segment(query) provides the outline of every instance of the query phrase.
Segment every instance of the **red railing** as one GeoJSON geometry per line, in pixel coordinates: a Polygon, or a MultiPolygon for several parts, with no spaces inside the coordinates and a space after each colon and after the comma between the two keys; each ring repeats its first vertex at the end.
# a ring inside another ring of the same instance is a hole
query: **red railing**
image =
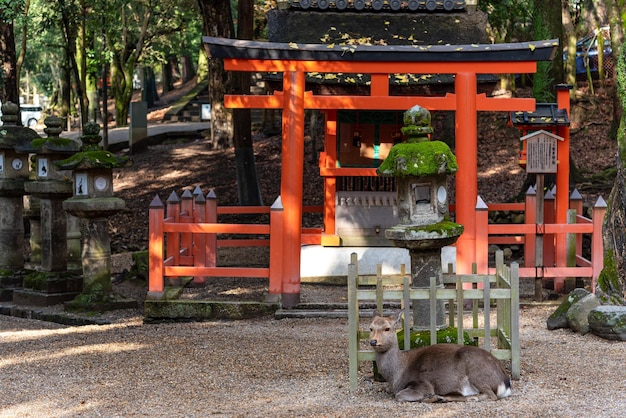
{"type": "MultiPolygon", "coordinates": [[[[150,206],[149,247],[149,298],[160,298],[163,294],[166,281],[176,285],[182,277],[193,277],[194,284],[203,285],[208,277],[252,277],[269,278],[269,294],[281,294],[283,289],[282,276],[282,244],[283,212],[280,198],[271,206],[217,206],[217,200],[213,191],[204,196],[198,187],[193,193],[187,189],[180,198],[173,192],[164,205],[157,194],[150,206]],[[270,247],[269,267],[216,267],[218,248],[233,247],[256,247],[261,246],[270,247]],[[218,223],[217,215],[246,215],[251,214],[269,214],[269,224],[218,223]],[[242,238],[232,237],[238,235],[246,236],[242,238]]],[[[600,197],[594,207],[591,219],[582,215],[582,197],[575,191],[570,198],[571,224],[554,224],[554,201],[548,193],[544,201],[544,224],[536,224],[536,194],[528,192],[525,203],[499,203],[486,205],[479,199],[476,212],[476,256],[478,273],[493,274],[493,268],[488,267],[488,248],[490,244],[518,244],[524,246],[524,266],[520,268],[520,277],[553,278],[560,287],[565,277],[590,277],[593,290],[603,266],[602,224],[607,206],[600,197]],[[576,254],[567,265],[555,265],[556,238],[557,234],[566,234],[570,253],[576,254]],[[489,222],[489,211],[517,211],[524,214],[524,223],[494,224],[489,222]],[[536,237],[543,234],[543,266],[535,266],[536,237]],[[591,234],[591,259],[583,258],[582,251],[582,234],[591,234]]],[[[302,228],[301,244],[321,244],[322,228],[302,228]]],[[[304,212],[322,212],[322,206],[304,206],[304,212]]]]}
{"type": "MultiPolygon", "coordinates": [[[[189,190],[185,190],[180,198],[173,191],[164,205],[158,195],[151,201],[149,212],[149,277],[148,296],[152,298],[162,297],[166,283],[179,284],[181,277],[192,277],[195,285],[203,285],[208,277],[253,277],[269,279],[269,294],[282,294],[282,279],[280,275],[282,256],[282,223],[283,209],[279,199],[271,206],[240,206],[234,207],[224,206],[218,207],[215,193],[211,190],[205,197],[200,189],[196,188],[193,193],[189,190]],[[216,266],[218,249],[226,247],[258,247],[265,246],[270,248],[269,267],[220,267],[216,266]],[[218,223],[217,216],[227,214],[234,215],[269,214],[269,224],[247,223],[218,223]],[[245,235],[245,238],[218,238],[218,234],[245,235]]],[[[302,244],[321,244],[321,228],[302,228],[302,244]]],[[[306,206],[302,209],[306,212],[321,212],[321,206],[306,206]]]]}
{"type": "Polygon", "coordinates": [[[544,198],[544,223],[536,224],[536,213],[537,197],[535,191],[527,193],[525,203],[497,204],[485,204],[480,199],[476,209],[476,256],[479,272],[493,274],[493,268],[487,268],[488,246],[492,244],[519,244],[524,246],[524,267],[520,267],[520,277],[551,278],[555,279],[555,290],[562,290],[565,277],[581,277],[590,278],[591,290],[595,289],[598,277],[603,267],[602,225],[606,210],[606,204],[601,196],[593,207],[592,218],[583,217],[583,203],[579,193],[575,191],[571,194],[568,224],[554,224],[555,214],[554,194],[548,192],[544,198]],[[524,213],[524,223],[510,224],[490,224],[488,211],[518,211],[524,213]],[[556,239],[559,234],[566,234],[568,260],[566,265],[556,265],[556,239]],[[537,235],[543,235],[543,262],[541,266],[536,266],[536,239],[537,235]],[[591,239],[591,259],[585,258],[582,253],[582,234],[589,234],[591,239]]]}

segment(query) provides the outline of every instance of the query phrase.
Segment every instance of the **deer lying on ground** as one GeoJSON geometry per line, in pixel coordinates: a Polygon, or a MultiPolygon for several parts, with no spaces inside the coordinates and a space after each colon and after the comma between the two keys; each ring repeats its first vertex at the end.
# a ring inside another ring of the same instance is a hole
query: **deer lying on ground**
{"type": "Polygon", "coordinates": [[[452,344],[441,344],[404,351],[399,350],[396,330],[396,326],[402,316],[402,311],[390,317],[383,317],[376,311],[370,327],[370,344],[376,353],[376,361],[379,372],[385,378],[398,401],[415,402],[440,402],[497,399],[508,397],[511,393],[510,379],[500,361],[490,353],[478,347],[452,344]]]}

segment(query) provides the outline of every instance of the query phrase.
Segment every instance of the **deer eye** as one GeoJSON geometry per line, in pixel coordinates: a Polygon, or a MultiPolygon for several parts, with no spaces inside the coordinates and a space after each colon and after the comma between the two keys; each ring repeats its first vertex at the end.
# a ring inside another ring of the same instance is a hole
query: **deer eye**
{"type": "Polygon", "coordinates": [[[385,330],[387,332],[391,331],[390,330],[390,327],[386,327],[385,330]]]}

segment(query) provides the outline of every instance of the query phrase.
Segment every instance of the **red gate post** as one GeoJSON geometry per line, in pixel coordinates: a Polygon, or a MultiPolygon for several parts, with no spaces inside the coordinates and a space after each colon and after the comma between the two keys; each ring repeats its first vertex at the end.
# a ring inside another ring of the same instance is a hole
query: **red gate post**
{"type": "MultiPolygon", "coordinates": [[[[525,204],[525,224],[536,225],[537,221],[537,194],[534,187],[530,186],[526,193],[525,204]]],[[[525,234],[524,245],[524,266],[528,268],[536,268],[536,246],[535,233],[532,234],[525,234]]]]}
{"type": "MultiPolygon", "coordinates": [[[[183,223],[187,223],[192,221],[193,211],[193,196],[190,190],[186,189],[181,196],[181,211],[179,217],[179,222],[183,223]]],[[[192,250],[193,241],[192,234],[184,231],[181,235],[181,254],[190,257],[193,255],[192,250]]],[[[192,265],[186,262],[183,262],[184,258],[181,258],[181,265],[192,265]]]]}
{"type": "MultiPolygon", "coordinates": [[[[577,189],[574,189],[570,196],[570,209],[575,209],[577,216],[583,216],[583,199],[577,189]]],[[[582,256],[582,234],[576,234],[576,256],[582,256]]]]}
{"type": "Polygon", "coordinates": [[[602,228],[607,209],[607,205],[603,198],[600,196],[594,205],[592,217],[593,226],[592,241],[592,252],[591,256],[592,260],[592,266],[593,270],[591,284],[591,291],[595,293],[595,290],[598,278],[603,268],[603,262],[604,256],[603,245],[602,228]]]}
{"type": "MultiPolygon", "coordinates": [[[[543,244],[543,267],[555,267],[555,246],[556,242],[555,238],[555,234],[545,234],[543,244]]],[[[544,196],[544,224],[554,224],[556,220],[555,217],[555,198],[552,190],[548,190],[544,196]]],[[[554,278],[554,292],[560,292],[563,287],[564,282],[564,278],[554,278]]],[[[538,190],[537,193],[542,192],[538,190]]]]}
{"type": "MultiPolygon", "coordinates": [[[[217,261],[217,234],[211,233],[206,235],[205,250],[205,265],[208,267],[216,267],[217,261]]],[[[206,196],[206,213],[205,218],[207,223],[217,223],[217,200],[215,192],[212,188],[206,196]]]]}
{"type": "Polygon", "coordinates": [[[283,234],[284,212],[280,195],[271,206],[270,217],[270,251],[269,274],[269,295],[282,295],[282,287],[283,253],[283,234]]]}
{"type": "Polygon", "coordinates": [[[457,253],[457,263],[456,270],[457,274],[472,274],[472,263],[476,260],[475,247],[476,232],[475,217],[475,208],[477,196],[477,108],[476,104],[477,86],[476,73],[470,72],[466,73],[458,72],[455,78],[456,108],[456,155],[459,168],[456,175],[456,222],[464,225],[464,231],[456,243],[457,253]]]}
{"type": "MultiPolygon", "coordinates": [[[[172,260],[171,265],[179,265],[180,261],[180,232],[167,232],[166,247],[165,255],[172,260]]],[[[168,222],[178,223],[181,209],[180,204],[180,200],[176,193],[173,190],[166,201],[166,214],[168,222]]],[[[178,277],[172,277],[168,279],[169,285],[181,286],[181,279],[178,277]]]]}
{"type": "MultiPolygon", "coordinates": [[[[481,274],[488,274],[489,272],[488,260],[489,234],[488,228],[489,220],[489,216],[488,207],[480,196],[477,197],[476,212],[476,248],[475,252],[476,256],[476,266],[477,268],[476,273],[481,274]]],[[[478,284],[478,288],[482,289],[484,285],[482,282],[478,284]]],[[[466,287],[471,289],[471,285],[466,287]]]]}
{"type": "MultiPolygon", "coordinates": [[[[335,226],[336,207],[335,207],[337,184],[336,186],[337,176],[324,177],[324,210],[323,214],[324,220],[324,234],[322,237],[322,245],[326,244],[326,240],[335,240],[330,238],[324,239],[324,235],[333,236],[336,234],[335,226]]],[[[330,167],[335,168],[337,159],[337,110],[329,110],[325,112],[326,116],[325,141],[325,154],[320,157],[324,160],[320,162],[320,166],[324,168],[330,167]]]]}
{"type": "Polygon", "coordinates": [[[157,194],[150,204],[149,209],[149,275],[148,292],[147,297],[150,299],[161,299],[164,293],[163,270],[163,222],[164,210],[163,203],[157,194]]]}
{"type": "MultiPolygon", "coordinates": [[[[197,267],[204,267],[206,259],[205,256],[205,249],[206,235],[203,233],[195,233],[192,240],[193,250],[193,265],[197,267]]],[[[206,223],[206,201],[201,189],[197,186],[193,193],[193,202],[194,206],[193,213],[193,223],[206,223]]],[[[202,276],[194,276],[191,285],[194,287],[204,287],[206,283],[206,277],[202,276]]]]}
{"type": "MultiPolygon", "coordinates": [[[[569,126],[557,126],[557,133],[563,140],[557,142],[558,169],[556,175],[555,210],[554,220],[556,224],[567,224],[567,213],[569,208],[570,180],[570,131],[569,126]]],[[[567,243],[566,234],[555,234],[554,239],[555,244],[554,247],[554,265],[561,267],[567,266],[567,255],[566,251],[567,243]]],[[[570,91],[574,86],[566,84],[559,84],[555,86],[556,94],[557,108],[565,110],[568,116],[570,115],[570,91]]],[[[555,278],[555,292],[563,292],[565,277],[555,278]]]]}
{"type": "Polygon", "coordinates": [[[283,136],[282,155],[281,197],[284,208],[283,239],[282,302],[285,308],[295,307],[300,301],[300,277],[302,214],[304,143],[304,103],[305,75],[303,71],[285,71],[283,78],[284,105],[282,125],[283,136]]]}

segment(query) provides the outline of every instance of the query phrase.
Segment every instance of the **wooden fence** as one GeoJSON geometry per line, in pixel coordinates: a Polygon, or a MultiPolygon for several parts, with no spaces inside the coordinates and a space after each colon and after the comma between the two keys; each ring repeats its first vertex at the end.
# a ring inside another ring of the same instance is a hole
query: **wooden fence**
{"type": "MultiPolygon", "coordinates": [[[[151,201],[149,212],[149,274],[148,297],[152,299],[159,299],[163,297],[166,284],[179,284],[181,277],[192,277],[195,285],[203,285],[208,277],[245,277],[269,278],[269,294],[281,294],[283,287],[281,272],[283,210],[279,197],[272,206],[254,206],[218,207],[215,193],[212,189],[205,197],[200,189],[196,188],[193,192],[185,190],[180,197],[176,193],[172,192],[164,205],[158,195],[151,201]],[[269,267],[217,267],[217,252],[219,248],[230,247],[258,247],[261,246],[270,247],[269,267]],[[266,214],[269,218],[269,223],[218,223],[218,215],[237,215],[266,214]]],[[[319,244],[321,235],[320,228],[302,228],[302,242],[308,244],[319,244]]],[[[303,211],[320,212],[322,207],[312,206],[305,206],[303,211]]]]}
{"type": "MultiPolygon", "coordinates": [[[[175,192],[171,194],[164,205],[157,194],[150,205],[149,254],[149,298],[162,298],[166,282],[176,284],[180,277],[192,276],[196,285],[202,285],[208,277],[254,277],[269,278],[269,294],[281,294],[288,286],[282,279],[282,246],[283,212],[280,197],[270,206],[218,206],[213,190],[205,196],[197,187],[193,192],[187,190],[179,197],[175,192]],[[216,267],[218,248],[265,246],[270,248],[269,267],[216,267]],[[228,215],[267,215],[269,223],[218,223],[217,216],[228,215]]],[[[576,190],[570,198],[570,222],[566,224],[554,224],[554,199],[547,194],[544,203],[544,223],[536,224],[536,195],[532,189],[527,195],[524,203],[484,204],[479,197],[476,213],[476,254],[477,272],[481,274],[493,274],[496,270],[488,264],[488,249],[490,244],[518,244],[524,246],[524,265],[519,268],[520,277],[535,278],[539,281],[554,279],[556,291],[561,291],[563,282],[570,278],[590,278],[592,291],[603,266],[602,224],[607,205],[600,197],[593,209],[592,219],[583,215],[582,199],[576,190]],[[524,214],[524,223],[495,224],[489,222],[489,211],[517,211],[524,214]],[[557,237],[560,234],[565,235],[568,246],[568,265],[556,265],[557,237]],[[540,234],[544,236],[543,265],[535,266],[535,239],[540,234]],[[582,234],[589,234],[591,239],[591,259],[585,258],[582,253],[582,234]]],[[[302,228],[301,244],[322,244],[322,228],[302,228]]],[[[322,206],[303,206],[303,212],[322,212],[322,206]]]]}
{"type": "Polygon", "coordinates": [[[551,279],[555,280],[555,290],[560,292],[564,291],[564,282],[569,278],[581,277],[590,279],[591,290],[595,290],[597,279],[603,267],[603,257],[602,226],[607,207],[602,197],[598,198],[590,218],[584,216],[582,198],[576,190],[570,195],[570,205],[567,224],[554,224],[556,210],[553,191],[547,192],[544,197],[544,222],[540,224],[536,222],[537,195],[534,189],[530,188],[523,203],[485,204],[479,197],[476,209],[476,259],[479,273],[493,273],[494,268],[488,268],[488,248],[490,244],[518,244],[524,246],[524,266],[519,268],[520,277],[536,278],[538,280],[551,279]],[[489,223],[489,211],[517,211],[524,214],[524,223],[511,223],[503,224],[489,223]],[[536,266],[536,238],[539,234],[543,236],[543,264],[536,266]],[[582,253],[582,234],[589,234],[591,242],[591,259],[585,258],[582,253]],[[557,235],[565,235],[566,248],[559,249],[557,243],[557,235]],[[557,251],[566,252],[567,262],[559,265],[557,251]]]}
{"type": "Polygon", "coordinates": [[[468,274],[464,275],[442,274],[444,288],[437,287],[436,278],[432,278],[428,289],[409,287],[410,274],[405,274],[403,265],[399,275],[382,275],[380,266],[376,275],[358,275],[357,254],[352,254],[351,262],[348,267],[348,285],[349,371],[350,389],[355,390],[358,385],[358,370],[360,361],[371,361],[375,359],[374,351],[360,348],[361,341],[369,338],[369,332],[360,328],[359,304],[365,301],[375,301],[378,311],[383,312],[384,301],[394,300],[400,301],[404,314],[404,350],[409,350],[410,336],[411,300],[422,299],[430,301],[430,344],[436,344],[436,307],[438,299],[448,301],[448,325],[457,328],[457,341],[464,341],[464,333],[471,338],[478,338],[483,348],[501,360],[510,360],[512,379],[520,378],[519,312],[519,269],[517,263],[512,263],[510,267],[505,265],[502,251],[497,251],[496,256],[496,268],[494,274],[468,274]],[[466,298],[473,301],[472,318],[472,327],[465,327],[464,322],[463,302],[466,298]],[[494,328],[491,323],[492,302],[495,302],[496,323],[494,328]],[[483,301],[482,327],[479,320],[478,306],[479,301],[483,301]],[[391,285],[401,285],[401,290],[384,288],[391,285]],[[492,338],[496,340],[492,348],[492,338]]]}

